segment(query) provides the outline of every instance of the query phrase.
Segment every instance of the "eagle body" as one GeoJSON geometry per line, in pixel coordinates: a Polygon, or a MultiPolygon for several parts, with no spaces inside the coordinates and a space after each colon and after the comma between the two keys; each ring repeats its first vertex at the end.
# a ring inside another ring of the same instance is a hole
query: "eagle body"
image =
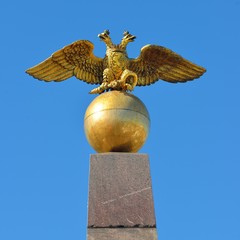
{"type": "Polygon", "coordinates": [[[156,45],[147,45],[142,48],[139,57],[135,59],[128,58],[126,47],[129,42],[133,42],[136,37],[132,35],[128,32],[124,32],[121,43],[117,45],[113,44],[109,35],[109,31],[106,30],[97,36],[107,45],[106,56],[103,58],[96,57],[93,53],[94,44],[87,40],[79,40],[53,53],[50,57],[39,64],[25,71],[36,79],[47,81],[55,81],[57,82],[65,80],[73,76],[87,83],[94,84],[100,84],[100,86],[94,89],[89,93],[101,93],[110,89],[127,91],[132,91],[135,86],[143,86],[153,84],[159,79],[174,83],[181,82],[185,82],[199,77],[207,70],[185,59],[176,53],[164,47],[156,45]]]}
{"type": "Polygon", "coordinates": [[[128,65],[128,59],[126,55],[126,53],[118,51],[109,51],[107,54],[108,63],[108,67],[113,74],[115,79],[119,79],[124,70],[127,69],[128,65]]]}

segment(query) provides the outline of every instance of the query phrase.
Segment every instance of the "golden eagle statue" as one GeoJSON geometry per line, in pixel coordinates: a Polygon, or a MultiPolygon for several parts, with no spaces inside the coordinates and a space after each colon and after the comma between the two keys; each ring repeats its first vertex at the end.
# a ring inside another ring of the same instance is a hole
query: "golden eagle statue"
{"type": "Polygon", "coordinates": [[[101,93],[110,89],[117,90],[132,91],[135,86],[143,86],[152,84],[161,79],[172,83],[185,82],[200,77],[206,70],[202,67],[195,64],[185,59],[171,50],[161,46],[153,45],[147,45],[142,48],[139,57],[135,59],[128,58],[126,47],[129,42],[133,42],[136,37],[128,32],[124,32],[121,43],[117,45],[112,43],[108,29],[97,36],[104,41],[107,47],[105,58],[96,57],[93,53],[94,44],[87,40],[79,40],[63,48],[52,54],[49,58],[37,65],[27,70],[26,72],[39,80],[60,82],[74,76],[79,79],[91,84],[100,84],[100,86],[94,89],[89,93],[101,93]]]}

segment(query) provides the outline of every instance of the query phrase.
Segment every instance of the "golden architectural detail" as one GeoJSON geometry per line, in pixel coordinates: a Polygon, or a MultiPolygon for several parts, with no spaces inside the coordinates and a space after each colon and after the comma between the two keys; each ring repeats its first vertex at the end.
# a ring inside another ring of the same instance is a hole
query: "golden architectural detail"
{"type": "Polygon", "coordinates": [[[144,104],[136,97],[132,94],[120,91],[110,91],[99,95],[93,100],[86,111],[84,121],[85,134],[90,145],[98,152],[137,152],[143,145],[147,138],[149,130],[150,121],[148,112],[144,104]]]}
{"type": "Polygon", "coordinates": [[[136,59],[128,58],[126,48],[129,42],[133,42],[136,37],[128,32],[124,32],[121,42],[117,45],[112,43],[108,30],[106,30],[97,36],[107,45],[106,56],[103,58],[96,57],[93,53],[94,46],[89,40],[79,40],[63,48],[52,54],[49,58],[37,65],[25,71],[35,78],[49,82],[54,81],[59,82],[67,79],[73,76],[90,84],[100,84],[100,86],[93,89],[89,93],[103,93],[94,99],[85,113],[84,126],[86,137],[91,146],[98,152],[137,152],[143,145],[147,138],[149,130],[150,120],[148,112],[143,103],[136,97],[125,91],[132,91],[135,86],[143,86],[152,84],[161,79],[172,83],[185,82],[200,77],[206,70],[202,67],[195,64],[185,59],[171,50],[161,46],[153,45],[147,45],[142,48],[140,54],[136,59]]]}
{"type": "Polygon", "coordinates": [[[109,35],[109,31],[107,30],[97,36],[104,41],[107,47],[105,58],[96,57],[93,53],[94,44],[87,40],[79,40],[63,48],[52,54],[49,58],[37,65],[27,70],[26,72],[39,80],[60,82],[74,76],[79,79],[91,84],[100,84],[100,86],[92,90],[90,93],[101,93],[110,89],[115,90],[132,91],[135,86],[143,86],[152,84],[161,79],[172,83],[189,81],[199,77],[206,71],[203,67],[197,65],[185,59],[171,50],[161,46],[153,45],[147,45],[142,48],[139,57],[135,59],[128,58],[126,47],[128,43],[133,41],[136,37],[128,32],[124,32],[121,43],[117,45],[113,44],[109,35]]]}

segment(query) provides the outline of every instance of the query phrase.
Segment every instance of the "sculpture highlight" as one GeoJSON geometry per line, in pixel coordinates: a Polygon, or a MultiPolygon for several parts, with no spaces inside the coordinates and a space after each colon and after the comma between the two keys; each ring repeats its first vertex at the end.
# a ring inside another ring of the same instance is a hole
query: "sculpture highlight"
{"type": "Polygon", "coordinates": [[[74,76],[79,79],[91,84],[100,84],[100,86],[94,89],[89,93],[101,93],[109,90],[132,91],[135,86],[143,86],[152,84],[161,79],[173,83],[184,82],[198,78],[207,70],[187,60],[170,50],[164,47],[155,45],[147,45],[142,48],[139,57],[135,59],[128,58],[126,48],[129,42],[133,42],[136,37],[128,32],[124,32],[120,45],[113,44],[109,35],[110,31],[106,30],[97,36],[104,41],[107,47],[105,58],[96,57],[93,53],[94,46],[89,40],[79,40],[63,48],[52,54],[49,58],[37,65],[25,71],[35,78],[49,82],[54,81],[59,82],[74,76]]]}
{"type": "Polygon", "coordinates": [[[87,108],[84,119],[84,129],[86,137],[90,145],[98,152],[137,152],[144,144],[148,136],[150,125],[150,118],[147,109],[142,101],[126,91],[131,91],[137,86],[143,86],[152,84],[161,79],[172,83],[185,82],[200,77],[206,70],[202,67],[195,64],[185,59],[171,50],[161,46],[153,45],[147,45],[142,48],[139,56],[135,59],[128,57],[126,49],[129,42],[133,42],[136,37],[127,31],[123,33],[123,37],[121,41],[118,45],[112,43],[108,29],[97,36],[108,46],[104,58],[96,57],[93,53],[94,44],[87,40],[79,40],[63,48],[52,54],[49,58],[37,65],[25,71],[35,78],[49,82],[54,81],[59,82],[67,79],[73,76],[90,84],[98,84],[100,85],[89,92],[93,94],[100,93],[87,108]]]}

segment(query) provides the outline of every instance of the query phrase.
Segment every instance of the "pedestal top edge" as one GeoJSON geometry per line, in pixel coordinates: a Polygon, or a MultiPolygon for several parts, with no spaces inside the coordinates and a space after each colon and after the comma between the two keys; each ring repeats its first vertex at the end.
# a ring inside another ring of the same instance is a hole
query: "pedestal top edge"
{"type": "Polygon", "coordinates": [[[105,153],[93,153],[89,155],[92,156],[109,156],[113,155],[111,156],[122,155],[137,156],[148,156],[148,154],[144,153],[136,153],[120,152],[109,152],[105,153]]]}

